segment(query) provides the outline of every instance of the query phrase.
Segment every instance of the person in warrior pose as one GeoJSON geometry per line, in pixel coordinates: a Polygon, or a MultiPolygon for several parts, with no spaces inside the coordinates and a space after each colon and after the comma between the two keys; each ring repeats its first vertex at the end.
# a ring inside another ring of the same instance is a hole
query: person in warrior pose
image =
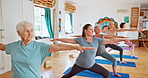
{"type": "MultiPolygon", "coordinates": [[[[135,47],[133,43],[129,41],[121,41],[123,42],[116,43],[116,45],[123,44],[129,45],[131,48],[131,57],[138,57],[134,55],[134,53],[135,47]]],[[[122,32],[118,32],[118,36],[122,36],[126,37],[126,36],[128,32],[129,31],[126,31],[122,32]]],[[[126,26],[126,23],[121,23],[120,26],[120,30],[125,30],[126,26]]],[[[140,31],[138,30],[128,29],[126,30],[133,31],[140,31]]]]}

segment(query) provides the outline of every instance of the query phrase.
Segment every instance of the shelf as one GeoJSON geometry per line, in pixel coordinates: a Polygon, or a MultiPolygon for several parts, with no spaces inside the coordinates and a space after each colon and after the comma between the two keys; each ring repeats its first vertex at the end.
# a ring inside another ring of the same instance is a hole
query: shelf
{"type": "Polygon", "coordinates": [[[143,21],[148,21],[148,19],[143,19],[143,21]]]}

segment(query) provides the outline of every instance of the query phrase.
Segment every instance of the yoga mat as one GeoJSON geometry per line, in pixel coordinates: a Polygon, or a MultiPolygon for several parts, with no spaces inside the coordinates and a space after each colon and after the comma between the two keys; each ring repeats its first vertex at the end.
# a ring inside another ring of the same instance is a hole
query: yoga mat
{"type": "MultiPolygon", "coordinates": [[[[123,64],[118,61],[117,60],[117,65],[120,66],[132,67],[136,67],[135,63],[133,62],[128,62],[126,61],[127,64],[123,64]]],[[[96,63],[103,64],[113,65],[112,64],[112,62],[108,60],[100,59],[95,59],[96,63]]]]}
{"type": "Polygon", "coordinates": [[[121,48],[127,50],[132,50],[132,48],[124,47],[121,48]]]}
{"type": "MultiPolygon", "coordinates": [[[[102,78],[104,77],[100,75],[90,71],[86,70],[83,71],[75,75],[80,76],[87,77],[96,78],[102,78]]],[[[110,72],[110,78],[130,78],[129,75],[130,74],[122,73],[117,73],[123,77],[118,77],[113,75],[112,76],[113,72],[110,72]]],[[[71,69],[71,67],[67,69],[64,73],[64,74],[68,73],[71,69]]]]}
{"type": "MultiPolygon", "coordinates": [[[[129,55],[123,55],[123,58],[128,59],[139,59],[136,57],[132,57],[129,55]]],[[[117,54],[110,54],[116,58],[120,58],[121,57],[117,54]]]]}

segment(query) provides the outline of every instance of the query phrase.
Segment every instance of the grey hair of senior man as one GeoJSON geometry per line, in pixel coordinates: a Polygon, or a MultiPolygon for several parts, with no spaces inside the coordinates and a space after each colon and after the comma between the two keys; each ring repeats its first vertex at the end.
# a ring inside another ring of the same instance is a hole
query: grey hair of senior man
{"type": "Polygon", "coordinates": [[[98,26],[97,24],[94,28],[95,31],[97,27],[98,28],[99,27],[100,28],[99,24],[98,26]]]}
{"type": "Polygon", "coordinates": [[[16,26],[16,30],[22,32],[24,30],[24,26],[27,25],[31,25],[32,27],[32,23],[31,23],[27,21],[20,21],[16,26]]]}
{"type": "Polygon", "coordinates": [[[109,21],[109,26],[113,24],[115,24],[115,23],[111,21],[110,23],[109,21]]]}

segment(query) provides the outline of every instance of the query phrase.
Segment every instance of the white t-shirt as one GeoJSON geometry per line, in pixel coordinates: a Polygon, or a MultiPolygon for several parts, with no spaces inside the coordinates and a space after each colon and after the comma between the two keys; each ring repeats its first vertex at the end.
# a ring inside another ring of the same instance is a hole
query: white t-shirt
{"type": "MultiPolygon", "coordinates": [[[[118,32],[118,36],[128,37],[127,34],[129,31],[125,31],[121,32],[118,32]]],[[[117,43],[119,43],[119,46],[126,46],[128,45],[124,44],[126,42],[122,41],[117,43]]],[[[128,39],[130,38],[125,38],[128,39]]]]}

